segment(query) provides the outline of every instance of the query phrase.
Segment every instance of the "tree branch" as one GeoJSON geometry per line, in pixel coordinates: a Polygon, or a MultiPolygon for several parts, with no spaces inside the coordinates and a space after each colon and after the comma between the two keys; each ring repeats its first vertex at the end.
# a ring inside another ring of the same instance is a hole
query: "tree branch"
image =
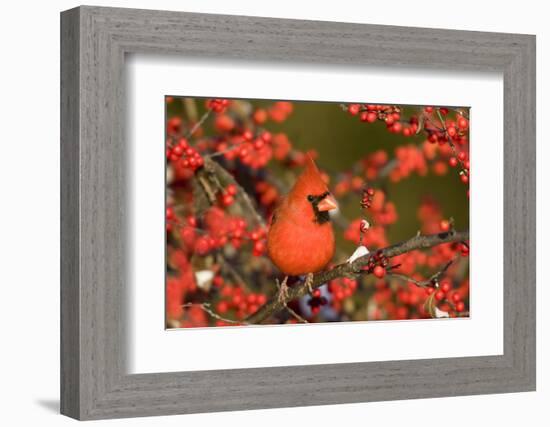
{"type": "MultiPolygon", "coordinates": [[[[370,260],[376,253],[389,258],[394,257],[415,250],[429,248],[440,244],[447,243],[465,241],[469,239],[469,235],[468,231],[458,232],[454,231],[430,235],[418,235],[404,242],[384,248],[374,253],[368,254],[357,259],[352,263],[344,263],[337,266],[330,270],[319,272],[314,275],[311,287],[316,288],[336,278],[352,276],[360,273],[362,268],[368,265],[370,260]]],[[[303,296],[309,292],[309,288],[305,282],[299,284],[290,288],[285,298],[274,297],[245,320],[248,324],[254,324],[261,323],[275,313],[285,308],[288,302],[303,296]]]]}
{"type": "Polygon", "coordinates": [[[216,162],[206,157],[204,160],[204,168],[200,169],[197,173],[199,180],[205,176],[210,180],[214,177],[220,181],[225,186],[232,184],[237,188],[237,193],[236,198],[247,210],[249,214],[257,224],[257,226],[265,227],[265,223],[261,216],[258,213],[251,199],[247,193],[227,170],[222,166],[216,162]]]}

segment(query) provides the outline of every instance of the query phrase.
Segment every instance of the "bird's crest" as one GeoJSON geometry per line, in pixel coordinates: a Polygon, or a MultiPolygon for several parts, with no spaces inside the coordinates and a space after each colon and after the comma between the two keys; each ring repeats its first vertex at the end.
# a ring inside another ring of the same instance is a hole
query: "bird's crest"
{"type": "Polygon", "coordinates": [[[307,197],[308,194],[316,195],[324,194],[327,190],[327,186],[323,179],[322,175],[319,170],[314,161],[309,154],[306,154],[305,169],[298,178],[291,192],[294,195],[307,197]]]}

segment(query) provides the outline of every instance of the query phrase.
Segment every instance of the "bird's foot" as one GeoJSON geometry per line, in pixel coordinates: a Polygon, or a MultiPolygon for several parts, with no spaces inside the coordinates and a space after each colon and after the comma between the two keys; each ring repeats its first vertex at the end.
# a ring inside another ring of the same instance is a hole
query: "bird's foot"
{"type": "Polygon", "coordinates": [[[286,303],[288,296],[288,286],[287,284],[288,276],[286,276],[283,281],[279,284],[278,283],[279,290],[278,295],[278,299],[281,304],[286,305],[286,303]]]}
{"type": "Polygon", "coordinates": [[[308,289],[310,294],[313,292],[312,283],[313,285],[313,277],[314,277],[313,273],[308,273],[305,279],[305,285],[306,285],[308,289]]]}

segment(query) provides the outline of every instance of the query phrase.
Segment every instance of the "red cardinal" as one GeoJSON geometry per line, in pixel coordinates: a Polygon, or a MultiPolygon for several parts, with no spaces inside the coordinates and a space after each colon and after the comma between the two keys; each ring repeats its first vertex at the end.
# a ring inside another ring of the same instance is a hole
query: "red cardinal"
{"type": "Polygon", "coordinates": [[[332,259],[335,249],[335,243],[333,230],[329,215],[329,211],[337,208],[336,201],[330,194],[314,161],[307,155],[305,171],[300,175],[290,192],[281,202],[274,212],[267,235],[268,254],[275,265],[287,276],[309,275],[323,269],[332,259]]]}

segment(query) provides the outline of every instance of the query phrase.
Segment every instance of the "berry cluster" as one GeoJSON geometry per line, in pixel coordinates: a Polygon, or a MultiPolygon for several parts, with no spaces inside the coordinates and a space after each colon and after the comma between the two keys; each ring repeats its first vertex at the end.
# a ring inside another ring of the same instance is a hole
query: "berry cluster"
{"type": "Polygon", "coordinates": [[[266,230],[263,228],[258,228],[249,233],[250,240],[254,243],[253,244],[252,254],[257,257],[264,255],[266,248],[265,238],[266,234],[266,230]]]}
{"type": "Polygon", "coordinates": [[[237,135],[233,135],[225,141],[218,143],[216,149],[217,153],[222,154],[228,160],[232,161],[238,159],[243,164],[255,170],[262,168],[267,164],[273,155],[273,151],[271,146],[272,136],[270,132],[264,131],[256,135],[248,129],[237,135]]]}
{"type": "Polygon", "coordinates": [[[268,210],[272,210],[269,208],[273,208],[280,197],[280,194],[277,188],[272,184],[266,181],[259,180],[254,187],[255,192],[260,204],[268,210]]]}
{"type": "Polygon", "coordinates": [[[169,162],[179,162],[181,167],[190,169],[194,171],[204,165],[204,160],[197,150],[189,145],[188,141],[184,138],[180,138],[176,144],[171,145],[171,140],[167,142],[166,156],[169,162]]]}
{"type": "Polygon", "coordinates": [[[258,256],[263,253],[265,245],[263,240],[265,237],[265,230],[258,228],[250,232],[247,231],[247,223],[245,219],[239,216],[230,216],[223,210],[217,207],[213,207],[206,212],[200,222],[193,216],[188,216],[183,222],[174,215],[172,207],[167,209],[167,231],[171,232],[176,224],[179,231],[179,235],[170,234],[172,239],[178,238],[181,245],[181,249],[190,254],[196,254],[200,256],[204,256],[216,250],[221,249],[228,245],[238,250],[248,240],[252,241],[254,254],[258,256]]]}
{"type": "Polygon", "coordinates": [[[345,299],[350,297],[354,294],[357,289],[358,285],[358,281],[350,278],[344,277],[345,278],[334,279],[328,283],[328,291],[332,294],[333,305],[345,299]]]}
{"type": "Polygon", "coordinates": [[[227,99],[210,99],[206,101],[206,107],[217,113],[223,113],[230,104],[230,101],[227,99]]]}
{"type": "Polygon", "coordinates": [[[383,278],[386,274],[386,269],[389,264],[389,259],[379,250],[371,256],[367,265],[361,269],[368,274],[372,274],[379,279],[383,278]]]}
{"type": "Polygon", "coordinates": [[[229,184],[225,189],[220,195],[220,199],[222,207],[228,207],[232,205],[238,192],[237,186],[234,184],[229,184]]]}
{"type": "Polygon", "coordinates": [[[324,296],[322,295],[321,290],[317,288],[318,289],[314,289],[312,293],[310,298],[307,303],[310,307],[311,312],[313,315],[318,314],[322,307],[326,305],[328,303],[328,299],[324,296]]]}
{"type": "Polygon", "coordinates": [[[463,297],[462,292],[453,289],[452,283],[449,279],[445,279],[440,282],[435,281],[433,285],[425,288],[426,295],[433,295],[433,297],[440,310],[449,313],[450,311],[452,315],[458,315],[465,310],[465,304],[463,301],[463,297]]]}
{"type": "Polygon", "coordinates": [[[277,123],[284,122],[293,111],[293,104],[290,102],[282,101],[278,101],[273,104],[268,110],[268,114],[270,119],[277,123]]]}
{"type": "MultiPolygon", "coordinates": [[[[467,151],[469,127],[469,122],[463,110],[456,110],[456,116],[454,120],[448,117],[451,109],[444,107],[426,107],[417,114],[412,114],[408,120],[403,119],[403,112],[400,107],[389,105],[349,104],[346,108],[349,114],[360,117],[361,121],[372,123],[376,121],[383,121],[390,133],[398,133],[408,137],[419,135],[425,135],[426,143],[440,146],[441,158],[435,158],[435,153],[432,149],[420,148],[413,144],[396,148],[396,164],[389,173],[390,179],[395,183],[415,172],[422,176],[428,172],[430,165],[435,175],[443,175],[447,173],[447,164],[454,168],[460,165],[458,175],[461,182],[465,184],[469,184],[470,168],[467,151]]],[[[375,179],[382,168],[378,167],[367,171],[366,177],[370,180],[375,179]]]]}
{"type": "Polygon", "coordinates": [[[232,311],[235,318],[240,320],[244,319],[247,315],[254,313],[262,305],[266,303],[267,299],[266,294],[246,291],[240,286],[227,283],[223,279],[219,282],[219,297],[220,299],[216,305],[216,310],[220,315],[225,315],[232,311]]]}
{"type": "Polygon", "coordinates": [[[397,134],[402,133],[403,136],[413,136],[418,130],[418,118],[415,116],[411,117],[408,122],[402,121],[402,111],[400,107],[393,105],[349,104],[347,108],[348,113],[355,116],[359,114],[359,118],[362,122],[373,123],[377,121],[381,121],[385,123],[388,130],[389,131],[397,134]]]}
{"type": "Polygon", "coordinates": [[[370,187],[363,189],[362,193],[361,204],[360,202],[362,209],[366,209],[370,208],[372,204],[372,200],[375,193],[374,189],[370,187]]]}

